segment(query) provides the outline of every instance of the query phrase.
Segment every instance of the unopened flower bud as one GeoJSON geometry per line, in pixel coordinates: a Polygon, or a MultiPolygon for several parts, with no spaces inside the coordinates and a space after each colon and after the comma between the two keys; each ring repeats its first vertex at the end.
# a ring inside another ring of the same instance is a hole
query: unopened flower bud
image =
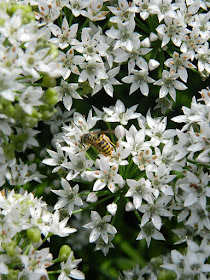
{"type": "Polygon", "coordinates": [[[149,62],[149,68],[151,71],[157,68],[160,64],[157,60],[153,59],[150,59],[149,62]]]}
{"type": "Polygon", "coordinates": [[[150,42],[153,42],[157,40],[158,38],[158,37],[155,33],[151,32],[153,33],[150,33],[149,39],[150,37],[150,42]]]}
{"type": "Polygon", "coordinates": [[[173,280],[177,279],[177,276],[175,272],[173,271],[166,270],[162,270],[158,275],[157,279],[160,280],[173,280]]]}
{"type": "Polygon", "coordinates": [[[36,243],[40,241],[41,237],[41,233],[39,228],[31,228],[27,229],[27,235],[28,237],[31,241],[36,243]]]}
{"type": "Polygon", "coordinates": [[[133,203],[131,202],[127,202],[125,208],[125,209],[127,212],[135,210],[135,207],[133,203]]]}
{"type": "Polygon", "coordinates": [[[90,192],[87,197],[86,201],[92,203],[96,202],[98,199],[98,198],[95,192],[90,192]]]}
{"type": "Polygon", "coordinates": [[[116,213],[117,209],[117,204],[116,203],[112,203],[108,205],[107,206],[107,210],[113,217],[116,213]]]}
{"type": "Polygon", "coordinates": [[[148,48],[151,46],[150,41],[150,39],[148,37],[144,39],[141,43],[142,46],[148,48]]]}
{"type": "Polygon", "coordinates": [[[115,129],[115,134],[118,139],[122,138],[121,139],[125,136],[125,129],[122,125],[118,125],[115,129]]]}
{"type": "Polygon", "coordinates": [[[72,251],[70,246],[66,245],[62,245],[64,246],[61,246],[59,253],[59,257],[62,261],[66,261],[68,258],[71,252],[72,251]]]}

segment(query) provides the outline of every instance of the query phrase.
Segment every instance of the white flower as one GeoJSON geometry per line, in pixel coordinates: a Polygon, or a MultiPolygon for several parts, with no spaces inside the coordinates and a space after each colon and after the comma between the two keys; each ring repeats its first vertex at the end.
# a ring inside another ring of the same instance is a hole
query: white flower
{"type": "Polygon", "coordinates": [[[177,175],[170,175],[167,166],[163,163],[158,166],[158,167],[154,164],[147,165],[146,170],[146,172],[147,176],[151,183],[154,189],[156,189],[156,191],[154,191],[156,197],[158,197],[159,194],[159,190],[163,192],[164,194],[168,195],[172,195],[174,194],[172,186],[167,183],[171,182],[176,176],[177,175]]]}
{"type": "Polygon", "coordinates": [[[161,118],[163,117],[156,118],[154,119],[148,114],[146,118],[147,124],[146,122],[148,128],[146,129],[145,130],[145,134],[150,137],[150,141],[147,143],[149,143],[153,146],[157,146],[161,143],[167,143],[169,139],[170,139],[176,135],[176,131],[171,129],[166,130],[167,120],[167,118],[165,117],[161,118]]]}
{"type": "Polygon", "coordinates": [[[67,20],[65,16],[63,19],[63,22],[61,28],[58,25],[50,23],[49,25],[50,29],[55,37],[48,40],[58,45],[61,49],[65,49],[66,48],[72,43],[72,39],[76,37],[78,28],[78,23],[76,24],[74,24],[69,27],[68,21],[67,20]]]}
{"type": "Polygon", "coordinates": [[[35,277],[40,276],[47,276],[47,272],[46,268],[52,265],[52,255],[53,254],[49,253],[49,248],[45,248],[40,250],[41,251],[35,250],[35,249],[32,244],[27,255],[24,254],[19,256],[22,262],[24,267],[23,271],[19,274],[20,277],[27,274],[28,273],[33,279],[39,279],[35,277]]]}
{"type": "MultiPolygon", "coordinates": [[[[176,44],[179,48],[182,42],[182,36],[186,35],[186,34],[190,33],[190,29],[189,31],[185,26],[186,25],[181,17],[174,18],[166,16],[164,19],[165,23],[158,26],[156,29],[159,34],[160,38],[162,39],[162,43],[161,47],[163,47],[169,43],[170,39],[171,39],[175,46],[176,44]]],[[[168,0],[170,1],[172,0],[168,0]]]]}
{"type": "Polygon", "coordinates": [[[40,99],[44,93],[41,87],[35,87],[29,86],[21,93],[20,97],[19,104],[23,110],[24,111],[28,114],[31,115],[33,111],[33,107],[36,106],[42,105],[43,103],[40,99]]]}
{"type": "Polygon", "coordinates": [[[158,240],[165,240],[165,239],[161,232],[158,231],[150,221],[149,223],[148,223],[142,227],[141,226],[141,230],[139,234],[138,235],[136,240],[141,240],[145,238],[147,243],[148,248],[150,244],[152,238],[158,240]]]}
{"type": "Polygon", "coordinates": [[[169,93],[171,97],[175,102],[176,99],[176,89],[179,90],[185,90],[188,88],[181,82],[176,80],[179,78],[179,74],[175,74],[171,75],[168,71],[164,70],[163,69],[162,75],[162,79],[157,80],[155,83],[154,81],[154,85],[157,85],[161,86],[159,94],[159,98],[163,98],[164,97],[169,93]]]}
{"type": "Polygon", "coordinates": [[[190,55],[187,53],[183,53],[180,55],[176,52],[173,53],[173,58],[171,58],[167,59],[164,63],[166,66],[170,68],[170,72],[171,74],[178,73],[181,80],[185,82],[187,82],[188,75],[186,67],[187,68],[195,68],[197,67],[190,62],[189,63],[190,55]]]}
{"type": "Polygon", "coordinates": [[[116,192],[118,188],[123,186],[124,185],[124,181],[122,177],[118,173],[118,166],[119,165],[115,164],[111,166],[110,167],[108,159],[104,157],[102,157],[97,161],[96,165],[99,166],[100,170],[94,171],[95,177],[99,179],[94,183],[93,190],[94,191],[98,191],[102,189],[107,185],[107,186],[112,193],[116,192]]]}
{"type": "Polygon", "coordinates": [[[125,49],[116,49],[119,51],[114,52],[115,58],[114,57],[114,62],[118,62],[116,63],[121,64],[125,61],[128,65],[128,73],[130,74],[133,69],[134,69],[136,65],[141,69],[149,70],[148,69],[148,65],[147,61],[143,58],[143,56],[149,53],[152,49],[148,47],[143,47],[143,42],[140,42],[139,38],[138,38],[133,41],[133,47],[132,51],[129,51],[125,49]]]}
{"type": "Polygon", "coordinates": [[[96,78],[100,79],[99,80],[108,78],[104,65],[104,63],[100,62],[98,62],[95,58],[91,58],[86,62],[84,62],[80,64],[80,67],[84,70],[82,70],[80,75],[78,79],[78,82],[82,83],[88,80],[89,84],[93,89],[96,83],[96,78]]]}
{"type": "Polygon", "coordinates": [[[199,48],[201,46],[205,43],[205,40],[201,38],[201,37],[196,34],[195,30],[192,30],[188,35],[184,35],[182,41],[180,49],[180,51],[184,53],[188,53],[189,56],[192,62],[194,58],[199,48]]]}
{"type": "Polygon", "coordinates": [[[200,72],[204,72],[204,75],[208,77],[210,73],[210,54],[209,43],[207,42],[202,46],[200,46],[197,50],[197,55],[195,57],[198,61],[198,69],[200,72]],[[208,72],[206,73],[206,75],[204,71],[208,72]]]}
{"type": "MultiPolygon", "coordinates": [[[[197,228],[199,232],[202,230],[206,229],[205,228],[209,231],[210,229],[210,225],[209,212],[207,209],[203,209],[203,208],[199,203],[195,203],[191,206],[189,206],[190,212],[191,212],[190,216],[186,222],[184,223],[187,225],[192,226],[197,228]]],[[[184,220],[186,220],[186,216],[187,216],[188,216],[189,210],[187,214],[185,217],[184,215],[184,220]]]]}
{"type": "Polygon", "coordinates": [[[130,119],[135,119],[141,116],[141,114],[139,113],[135,113],[135,111],[138,106],[139,105],[134,105],[128,109],[126,111],[125,106],[122,101],[118,100],[117,99],[116,105],[108,108],[104,107],[103,106],[103,110],[106,114],[106,116],[104,118],[105,121],[110,122],[119,122],[123,125],[126,125],[130,119]]]}
{"type": "Polygon", "coordinates": [[[133,156],[136,155],[139,151],[143,149],[144,145],[146,145],[145,138],[145,129],[140,129],[139,132],[133,124],[126,133],[126,141],[130,144],[131,148],[131,153],[133,156]]]}
{"type": "Polygon", "coordinates": [[[153,198],[154,198],[152,194],[154,193],[154,190],[152,189],[150,181],[143,178],[141,178],[141,179],[137,181],[133,179],[127,179],[126,181],[129,187],[129,189],[125,195],[125,197],[133,197],[133,204],[134,204],[136,209],[137,209],[141,206],[142,202],[143,199],[148,202],[148,203],[153,204],[153,198]]]}
{"type": "Polygon", "coordinates": [[[140,17],[144,20],[146,20],[149,16],[151,12],[151,4],[150,0],[134,0],[135,5],[136,4],[135,8],[133,7],[129,8],[129,10],[133,10],[138,13],[140,13],[140,17]]]}
{"type": "Polygon", "coordinates": [[[161,22],[166,16],[172,18],[176,18],[177,16],[176,12],[174,11],[177,10],[179,7],[180,6],[176,3],[172,3],[171,4],[172,0],[156,0],[150,4],[150,9],[153,14],[157,14],[159,22],[161,22]]]}
{"type": "Polygon", "coordinates": [[[68,1],[68,3],[70,7],[70,9],[72,13],[75,17],[77,17],[82,14],[83,14],[85,8],[89,5],[89,1],[77,0],[70,0],[72,1],[68,1]]]}
{"type": "Polygon", "coordinates": [[[65,162],[61,165],[64,167],[68,170],[68,174],[67,174],[66,178],[68,181],[72,180],[78,176],[79,176],[82,178],[86,176],[86,170],[88,170],[93,164],[93,160],[87,159],[84,152],[80,152],[76,154],[72,153],[70,153],[68,154],[70,161],[71,162],[65,162]]]}
{"type": "Polygon", "coordinates": [[[134,9],[134,3],[129,3],[125,0],[119,0],[118,2],[118,6],[108,6],[109,10],[116,16],[112,16],[110,19],[110,22],[116,23],[121,22],[123,23],[128,21],[132,18],[133,19],[135,15],[135,14],[131,8],[132,6],[134,9]]]}
{"type": "Polygon", "coordinates": [[[58,60],[57,63],[56,67],[60,72],[60,76],[62,76],[65,81],[69,76],[70,76],[71,72],[77,75],[81,74],[77,66],[84,62],[85,58],[83,56],[79,55],[75,55],[74,52],[73,48],[70,48],[66,53],[60,52],[58,57],[57,60],[58,60]]]}
{"type": "Polygon", "coordinates": [[[102,31],[99,26],[97,28],[96,26],[92,24],[91,26],[91,23],[89,28],[83,28],[82,31],[81,38],[81,42],[76,39],[72,40],[72,43],[73,49],[80,53],[84,56],[86,61],[93,59],[98,62],[103,62],[102,57],[105,56],[106,51],[109,47],[109,45],[105,42],[105,38],[103,34],[102,36],[102,31]]]}
{"type": "Polygon", "coordinates": [[[0,68],[0,96],[1,96],[7,100],[14,102],[15,100],[16,95],[16,91],[17,91],[21,90],[25,88],[24,84],[19,82],[16,79],[21,76],[19,75],[23,72],[19,69],[14,69],[11,71],[10,71],[6,69],[0,68]]]}
{"type": "Polygon", "coordinates": [[[69,216],[71,216],[74,209],[74,205],[78,206],[82,206],[83,204],[82,200],[78,195],[79,190],[79,186],[78,184],[76,185],[72,188],[68,182],[64,179],[62,177],[61,182],[61,183],[63,190],[52,190],[56,195],[60,196],[59,200],[58,201],[54,206],[54,210],[58,210],[62,208],[67,208],[67,209],[69,216]]]}
{"type": "Polygon", "coordinates": [[[66,262],[61,262],[61,272],[59,276],[58,275],[58,280],[71,280],[72,278],[75,279],[85,279],[85,277],[83,273],[77,269],[77,265],[81,262],[81,259],[75,259],[73,252],[72,250],[66,262]]]}
{"type": "Polygon", "coordinates": [[[76,232],[77,230],[74,228],[66,227],[66,225],[68,221],[69,218],[68,217],[60,221],[59,220],[59,212],[60,211],[56,210],[53,215],[51,220],[50,221],[50,226],[49,233],[52,234],[57,235],[61,237],[65,237],[72,233],[76,232]]]}
{"type": "Polygon", "coordinates": [[[138,89],[140,89],[140,91],[143,95],[148,96],[149,92],[149,88],[148,83],[153,83],[155,80],[150,77],[149,78],[149,73],[147,70],[143,69],[138,71],[138,70],[133,69],[132,71],[131,69],[131,75],[127,76],[126,76],[121,80],[126,83],[131,83],[130,91],[129,94],[131,94],[137,90],[138,89]]]}
{"type": "MultiPolygon", "coordinates": [[[[209,21],[210,17],[209,13],[198,13],[193,16],[193,20],[191,21],[190,21],[189,25],[192,26],[194,31],[196,31],[197,35],[202,37],[202,39],[207,40],[209,39],[210,35],[210,23],[209,21]]],[[[194,6],[194,4],[191,5],[194,6]]]]}
{"type": "Polygon", "coordinates": [[[56,143],[56,146],[57,152],[47,149],[47,151],[51,157],[51,158],[44,159],[42,162],[47,165],[54,166],[56,167],[51,171],[54,173],[58,171],[61,167],[63,163],[67,162],[67,159],[64,153],[60,144],[58,143],[56,143]]]}
{"type": "Polygon", "coordinates": [[[125,22],[125,23],[118,22],[117,25],[118,25],[118,29],[115,29],[112,25],[111,29],[110,29],[105,32],[107,36],[113,39],[115,39],[114,50],[115,50],[119,48],[124,48],[129,51],[131,52],[133,50],[134,46],[134,41],[139,39],[138,38],[140,37],[140,34],[136,32],[134,32],[135,27],[135,23],[134,19],[131,18],[130,20],[125,22]]]}
{"type": "Polygon", "coordinates": [[[86,9],[86,10],[81,11],[81,13],[84,17],[88,18],[92,21],[97,21],[106,19],[106,14],[107,16],[108,11],[100,10],[104,7],[103,4],[103,0],[97,0],[97,5],[92,5],[92,2],[90,1],[88,1],[88,5],[86,9]]]}
{"type": "Polygon", "coordinates": [[[160,230],[162,225],[162,221],[160,216],[167,217],[172,217],[173,215],[171,212],[166,209],[166,205],[171,201],[171,198],[168,196],[163,196],[154,201],[154,204],[144,204],[140,206],[138,210],[143,213],[144,213],[142,217],[141,223],[141,227],[151,220],[154,226],[159,230],[160,230]]]}
{"type": "Polygon", "coordinates": [[[69,83],[69,85],[66,81],[62,80],[61,81],[61,85],[54,88],[60,93],[63,103],[65,107],[69,112],[72,106],[72,98],[78,99],[82,99],[82,97],[78,94],[76,90],[78,89],[78,84],[76,83],[69,83]]]}
{"type": "Polygon", "coordinates": [[[46,176],[39,173],[40,172],[36,170],[37,168],[36,164],[34,163],[30,165],[26,164],[24,164],[19,158],[20,164],[17,164],[14,160],[11,164],[10,167],[5,175],[10,185],[25,185],[26,183],[31,181],[34,180],[40,183],[41,183],[41,178],[45,178],[46,176]]]}
{"type": "Polygon", "coordinates": [[[89,242],[92,243],[96,241],[100,236],[107,245],[109,241],[109,234],[114,235],[118,232],[117,231],[115,227],[108,223],[111,219],[111,215],[104,216],[102,219],[99,214],[95,211],[91,211],[91,216],[92,222],[89,223],[83,226],[86,228],[90,228],[92,229],[89,237],[89,242]]]}
{"type": "Polygon", "coordinates": [[[111,241],[113,240],[114,236],[110,236],[109,234],[108,239],[108,243],[105,243],[103,239],[101,238],[103,237],[99,237],[96,241],[96,245],[94,249],[94,251],[101,250],[105,256],[106,256],[109,251],[110,248],[114,248],[114,246],[111,241]]]}
{"type": "Polygon", "coordinates": [[[207,198],[210,197],[210,190],[208,186],[209,178],[208,173],[206,173],[199,171],[199,174],[197,175],[187,170],[186,177],[180,181],[179,182],[177,186],[182,189],[185,193],[185,197],[184,206],[188,207],[192,205],[196,202],[200,204],[203,209],[205,209],[206,208],[207,198]]]}
{"type": "Polygon", "coordinates": [[[90,192],[87,197],[86,201],[90,203],[94,203],[94,202],[98,201],[98,198],[96,193],[94,192],[90,192]]]}
{"type": "Polygon", "coordinates": [[[121,84],[118,80],[114,78],[119,72],[120,71],[120,67],[117,67],[112,69],[107,72],[108,78],[106,79],[96,79],[96,84],[92,95],[93,95],[98,92],[103,88],[109,96],[113,97],[114,89],[112,85],[121,85],[121,84]]]}

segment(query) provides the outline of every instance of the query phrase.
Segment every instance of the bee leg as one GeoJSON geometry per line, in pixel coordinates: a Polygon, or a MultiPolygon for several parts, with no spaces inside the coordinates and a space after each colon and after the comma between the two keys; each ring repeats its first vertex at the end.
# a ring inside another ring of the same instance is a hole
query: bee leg
{"type": "Polygon", "coordinates": [[[79,151],[83,152],[81,151],[87,151],[90,147],[92,145],[89,144],[85,146],[82,142],[82,145],[85,147],[79,151]]]}

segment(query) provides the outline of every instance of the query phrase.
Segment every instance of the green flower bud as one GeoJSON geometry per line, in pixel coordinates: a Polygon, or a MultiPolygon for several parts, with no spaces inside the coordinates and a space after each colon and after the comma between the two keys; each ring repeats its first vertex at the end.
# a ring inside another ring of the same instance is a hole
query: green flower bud
{"type": "Polygon", "coordinates": [[[41,237],[41,233],[39,228],[31,228],[27,229],[27,233],[26,231],[28,238],[31,240],[29,241],[35,242],[36,242],[36,243],[40,241],[41,237]]]}
{"type": "Polygon", "coordinates": [[[59,96],[57,90],[52,88],[51,88],[47,89],[47,90],[45,94],[46,102],[50,105],[55,105],[59,100],[59,96]]]}
{"type": "Polygon", "coordinates": [[[9,275],[6,276],[8,277],[4,279],[15,280],[17,280],[18,279],[18,275],[20,272],[19,268],[18,270],[14,269],[16,270],[10,269],[9,270],[9,275]]]}
{"type": "Polygon", "coordinates": [[[8,158],[10,160],[12,160],[15,156],[15,147],[14,143],[11,143],[7,144],[4,148],[3,146],[4,153],[7,159],[8,158]]]}
{"type": "Polygon", "coordinates": [[[157,280],[176,280],[177,278],[177,276],[175,272],[174,271],[166,270],[162,270],[158,275],[157,280]]]}
{"type": "Polygon", "coordinates": [[[46,75],[44,76],[43,77],[42,82],[42,86],[45,87],[55,87],[57,83],[56,84],[56,79],[52,77],[46,75]]]}
{"type": "Polygon", "coordinates": [[[12,240],[11,242],[7,243],[2,243],[2,246],[3,248],[6,252],[8,256],[12,257],[16,255],[15,248],[17,244],[16,241],[12,240]]]}
{"type": "Polygon", "coordinates": [[[78,93],[82,94],[81,95],[81,96],[84,95],[88,95],[92,94],[92,90],[91,86],[90,86],[88,81],[84,81],[86,82],[82,83],[82,91],[78,93]]]}
{"type": "Polygon", "coordinates": [[[26,134],[22,134],[18,135],[11,135],[11,137],[10,137],[13,143],[14,143],[15,149],[18,152],[22,152],[23,150],[23,146],[28,137],[28,135],[26,134]]]}
{"type": "Polygon", "coordinates": [[[50,48],[49,55],[51,55],[54,59],[57,58],[57,57],[59,53],[57,46],[53,44],[50,44],[50,48]]]}
{"type": "Polygon", "coordinates": [[[13,116],[15,113],[15,107],[10,103],[9,105],[5,107],[5,111],[4,109],[6,115],[10,117],[14,117],[13,116]]]}
{"type": "Polygon", "coordinates": [[[5,23],[5,19],[2,19],[1,17],[0,22],[0,26],[2,26],[3,27],[5,23]]]}
{"type": "Polygon", "coordinates": [[[47,104],[43,104],[45,105],[41,105],[40,108],[40,112],[42,116],[42,118],[45,122],[46,121],[52,118],[52,117],[57,111],[56,109],[51,106],[47,104]]]}
{"type": "Polygon", "coordinates": [[[59,259],[63,260],[61,261],[66,261],[68,258],[72,250],[71,250],[70,246],[66,245],[64,245],[60,248],[59,255],[59,259]]]}

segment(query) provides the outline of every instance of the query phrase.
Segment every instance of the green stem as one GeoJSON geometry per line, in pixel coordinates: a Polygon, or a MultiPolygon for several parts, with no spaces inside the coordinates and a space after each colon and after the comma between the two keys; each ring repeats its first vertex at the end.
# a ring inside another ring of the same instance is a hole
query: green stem
{"type": "Polygon", "coordinates": [[[141,179],[139,178],[145,177],[146,173],[145,171],[141,173],[133,179],[138,180],[141,179]]]}
{"type": "Polygon", "coordinates": [[[86,27],[89,22],[89,20],[87,17],[85,21],[78,31],[78,34],[80,34],[83,28],[86,27]]]}
{"type": "Polygon", "coordinates": [[[3,132],[1,131],[0,130],[1,136],[3,139],[5,144],[8,144],[8,142],[3,132]]]}
{"type": "Polygon", "coordinates": [[[142,21],[136,17],[135,19],[136,21],[136,26],[137,26],[143,31],[146,33],[150,34],[151,30],[145,25],[147,24],[142,23],[142,21]]]}
{"type": "Polygon", "coordinates": [[[202,166],[206,168],[210,169],[210,165],[205,164],[198,162],[188,159],[187,158],[187,162],[194,164],[198,166],[202,166]]]}
{"type": "Polygon", "coordinates": [[[52,263],[54,264],[62,261],[62,258],[57,258],[53,260],[52,263]]]}
{"type": "Polygon", "coordinates": [[[138,171],[140,171],[138,166],[136,165],[134,165],[129,175],[130,178],[133,178],[134,174],[138,171]]]}
{"type": "Polygon", "coordinates": [[[123,177],[125,179],[127,179],[128,175],[129,175],[129,178],[132,178],[129,174],[131,169],[133,166],[133,162],[132,157],[129,161],[128,159],[129,163],[126,167],[125,173],[123,177]]]}
{"type": "Polygon", "coordinates": [[[98,201],[87,206],[83,208],[81,208],[72,212],[72,214],[74,214],[85,211],[89,209],[93,208],[98,205],[106,201],[107,200],[108,200],[114,196],[116,194],[110,194],[109,196],[105,197],[105,198],[98,201]]]}
{"type": "Polygon", "coordinates": [[[139,222],[141,223],[141,217],[137,210],[134,210],[134,212],[139,222]]]}
{"type": "Polygon", "coordinates": [[[114,134],[114,130],[112,128],[110,123],[106,123],[109,130],[111,131],[110,134],[110,137],[113,144],[115,142],[114,135],[112,134],[114,134]],[[111,133],[112,132],[113,130],[113,133],[111,133]]]}
{"type": "Polygon", "coordinates": [[[32,243],[33,242],[31,242],[26,249],[23,254],[26,255],[27,255],[31,247],[32,243]]]}
{"type": "Polygon", "coordinates": [[[56,274],[60,274],[61,272],[61,270],[57,270],[53,271],[48,271],[48,274],[51,275],[56,274]]]}
{"type": "Polygon", "coordinates": [[[42,240],[42,244],[44,244],[44,243],[48,238],[52,236],[52,234],[48,234],[48,236],[47,236],[42,240]]]}
{"type": "MultiPolygon", "coordinates": [[[[69,20],[69,26],[71,26],[74,18],[74,14],[73,16],[72,12],[69,20]]],[[[68,8],[67,10],[69,10],[68,8]]]]}

